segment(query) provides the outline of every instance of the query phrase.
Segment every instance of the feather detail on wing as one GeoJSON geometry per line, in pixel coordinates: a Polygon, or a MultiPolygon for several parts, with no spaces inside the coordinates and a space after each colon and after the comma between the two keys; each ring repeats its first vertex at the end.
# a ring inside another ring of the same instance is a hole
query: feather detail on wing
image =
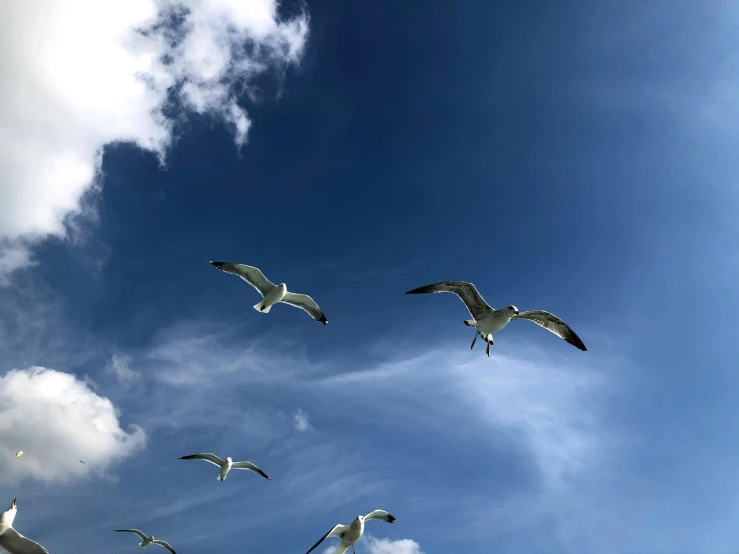
{"type": "Polygon", "coordinates": [[[305,311],[316,320],[324,324],[327,324],[327,319],[315,301],[310,296],[302,294],[297,294],[288,292],[281,301],[282,302],[301,309],[305,311]]]}
{"type": "Polygon", "coordinates": [[[137,529],[121,529],[119,530],[114,530],[117,532],[126,532],[133,533],[139,536],[142,540],[146,540],[148,537],[141,531],[137,529]]]}
{"type": "Polygon", "coordinates": [[[390,523],[395,523],[396,519],[393,515],[383,510],[378,509],[371,512],[364,517],[365,521],[368,520],[375,519],[383,521],[390,523]]]}
{"type": "Polygon", "coordinates": [[[176,553],[170,545],[165,541],[157,539],[156,539],[152,541],[152,544],[157,544],[161,546],[162,546],[168,550],[173,554],[177,554],[176,553]]]}
{"type": "Polygon", "coordinates": [[[217,456],[211,453],[201,453],[179,457],[178,459],[186,460],[190,460],[192,459],[208,461],[209,462],[220,467],[224,462],[217,456]]]}
{"type": "Polygon", "coordinates": [[[260,475],[269,480],[271,480],[264,472],[251,462],[247,461],[242,461],[238,462],[234,462],[231,467],[233,469],[243,469],[252,471],[260,475]]]}
{"type": "Polygon", "coordinates": [[[50,554],[46,548],[32,540],[27,538],[19,533],[11,527],[5,530],[0,536],[0,547],[12,554],[50,554]]]}
{"type": "Polygon", "coordinates": [[[553,314],[542,310],[532,310],[519,313],[510,319],[527,319],[544,328],[558,336],[582,351],[587,350],[584,344],[578,335],[562,320],[553,314]]]}
{"type": "Polygon", "coordinates": [[[350,529],[350,526],[346,525],[338,524],[331,529],[308,550],[305,554],[309,554],[317,547],[327,538],[331,537],[342,538],[344,533],[350,529]]]}
{"type": "Polygon", "coordinates": [[[264,276],[264,275],[258,268],[242,264],[236,264],[228,262],[208,261],[211,265],[224,272],[239,276],[245,281],[255,288],[263,297],[276,286],[264,276]]]}
{"type": "Polygon", "coordinates": [[[448,292],[454,294],[460,298],[467,308],[471,316],[476,320],[481,319],[490,313],[491,309],[472,283],[460,281],[448,281],[419,287],[405,293],[406,294],[436,293],[443,292],[448,292]]]}

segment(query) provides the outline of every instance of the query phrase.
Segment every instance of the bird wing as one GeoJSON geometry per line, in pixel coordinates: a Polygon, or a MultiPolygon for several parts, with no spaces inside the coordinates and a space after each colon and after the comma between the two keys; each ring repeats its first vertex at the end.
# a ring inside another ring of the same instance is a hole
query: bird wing
{"type": "Polygon", "coordinates": [[[346,542],[342,541],[335,549],[332,553],[333,554],[344,554],[348,549],[351,545],[349,542],[346,542]]]}
{"type": "Polygon", "coordinates": [[[578,335],[562,320],[553,314],[540,310],[530,310],[515,315],[510,319],[527,319],[555,334],[577,348],[583,351],[587,350],[584,344],[578,335]]]}
{"type": "Polygon", "coordinates": [[[119,530],[116,530],[116,532],[127,532],[137,534],[142,540],[146,540],[148,537],[141,531],[137,529],[123,529],[119,530]]]}
{"type": "Polygon", "coordinates": [[[207,461],[211,463],[220,467],[224,462],[217,456],[211,453],[200,453],[196,454],[179,457],[178,459],[187,460],[194,459],[207,461]]]}
{"type": "Polygon", "coordinates": [[[316,320],[324,324],[327,324],[327,319],[315,301],[310,296],[302,294],[297,294],[288,292],[281,301],[282,302],[304,310],[316,320]]]}
{"type": "Polygon", "coordinates": [[[393,515],[383,510],[378,509],[371,512],[365,516],[364,521],[374,519],[381,520],[389,523],[393,523],[397,520],[393,515]]]}
{"type": "Polygon", "coordinates": [[[25,537],[9,526],[0,536],[0,546],[10,554],[49,554],[48,550],[44,547],[36,542],[25,537]]]}
{"type": "Polygon", "coordinates": [[[233,469],[244,469],[252,471],[260,475],[269,480],[271,480],[266,474],[255,465],[248,461],[242,461],[238,462],[234,462],[231,467],[233,469]]]}
{"type": "Polygon", "coordinates": [[[153,544],[157,544],[164,547],[165,548],[171,552],[172,554],[176,554],[176,553],[170,545],[165,541],[157,539],[156,539],[152,541],[153,544]]]}
{"type": "Polygon", "coordinates": [[[460,281],[448,281],[419,287],[405,293],[406,294],[436,293],[443,292],[449,292],[455,294],[463,301],[472,317],[476,320],[481,319],[490,313],[491,309],[472,283],[460,281]]]}
{"type": "Polygon", "coordinates": [[[345,525],[337,524],[312,546],[306,553],[307,554],[311,552],[327,538],[331,537],[342,538],[344,534],[350,529],[350,525],[345,525]]]}
{"type": "Polygon", "coordinates": [[[245,281],[255,288],[263,297],[275,287],[276,285],[269,281],[259,269],[255,267],[242,264],[237,264],[226,262],[210,261],[209,263],[221,271],[239,276],[245,281]]]}

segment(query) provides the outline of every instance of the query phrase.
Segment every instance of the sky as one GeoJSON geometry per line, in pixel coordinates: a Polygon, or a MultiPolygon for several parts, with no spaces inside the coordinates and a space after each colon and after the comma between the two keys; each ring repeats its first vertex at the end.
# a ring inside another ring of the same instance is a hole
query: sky
{"type": "MultiPolygon", "coordinates": [[[[0,317],[0,508],[18,498],[17,530],[57,554],[95,551],[132,553],[139,539],[112,530],[132,527],[168,541],[179,554],[191,552],[305,552],[327,529],[379,508],[397,517],[395,525],[369,521],[357,554],[442,554],[471,551],[516,554],[733,554],[739,546],[739,445],[731,431],[739,424],[736,323],[739,102],[739,32],[735,2],[678,0],[375,2],[240,0],[44,0],[0,4],[0,317]],[[470,316],[453,295],[404,296],[409,289],[444,280],[470,280],[492,306],[548,310],[568,322],[589,348],[584,353],[533,324],[515,322],[496,335],[489,359],[462,320],[470,316]],[[328,318],[326,327],[284,304],[263,315],[251,309],[259,295],[245,283],[208,265],[210,259],[259,266],[270,279],[315,298],[328,318]],[[236,471],[220,484],[214,466],[176,459],[200,451],[254,462],[273,479],[236,471]]],[[[329,554],[337,541],[326,541],[315,552],[329,554]]]]}

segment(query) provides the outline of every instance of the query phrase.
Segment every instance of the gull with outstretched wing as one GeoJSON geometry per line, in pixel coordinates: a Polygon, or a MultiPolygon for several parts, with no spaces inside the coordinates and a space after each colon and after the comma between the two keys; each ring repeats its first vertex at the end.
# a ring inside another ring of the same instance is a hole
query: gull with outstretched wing
{"type": "Polygon", "coordinates": [[[476,333],[470,348],[473,348],[478,335],[487,343],[486,353],[490,357],[490,346],[494,345],[493,333],[498,332],[514,319],[527,319],[548,330],[582,351],[587,350],[579,336],[562,320],[553,314],[540,310],[535,310],[520,312],[515,306],[511,305],[497,310],[490,307],[482,297],[472,283],[461,281],[449,281],[419,287],[405,293],[412,294],[448,292],[454,294],[462,300],[473,319],[464,321],[465,325],[475,327],[476,333]]]}
{"type": "Polygon", "coordinates": [[[17,514],[17,506],[16,499],[13,499],[9,508],[0,515],[0,547],[11,554],[50,554],[46,548],[32,540],[27,538],[16,531],[12,526],[17,514]]]}
{"type": "Polygon", "coordinates": [[[396,520],[396,518],[384,510],[375,510],[364,516],[359,515],[348,525],[339,524],[335,526],[313,545],[305,554],[309,554],[327,538],[337,538],[341,541],[332,554],[344,554],[351,545],[354,552],[354,545],[363,534],[365,521],[375,519],[387,522],[393,524],[396,520]]]}
{"type": "Polygon", "coordinates": [[[161,546],[169,550],[172,554],[176,554],[174,550],[167,542],[162,540],[156,539],[152,536],[147,536],[141,531],[137,529],[122,529],[114,531],[118,532],[126,532],[135,534],[139,536],[143,541],[138,545],[143,548],[147,547],[152,544],[156,544],[161,546]]]}
{"type": "Polygon", "coordinates": [[[233,462],[231,457],[227,457],[224,461],[212,453],[199,453],[180,457],[177,459],[188,460],[203,460],[218,466],[220,470],[217,480],[224,481],[231,469],[240,469],[249,470],[254,472],[269,480],[272,480],[264,472],[251,462],[247,461],[233,462]]]}
{"type": "Polygon", "coordinates": [[[269,281],[258,268],[242,264],[237,264],[228,262],[210,261],[209,263],[221,271],[238,276],[255,288],[264,297],[261,301],[254,305],[254,309],[262,313],[268,313],[274,304],[283,303],[302,309],[314,319],[326,325],[328,320],[316,302],[308,295],[288,292],[285,283],[276,285],[269,281]]]}

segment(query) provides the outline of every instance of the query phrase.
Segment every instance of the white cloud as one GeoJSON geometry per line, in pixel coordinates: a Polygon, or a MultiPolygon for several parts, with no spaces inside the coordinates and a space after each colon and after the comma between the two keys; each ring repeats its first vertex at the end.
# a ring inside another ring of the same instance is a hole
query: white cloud
{"type": "Polygon", "coordinates": [[[308,431],[311,427],[309,422],[308,417],[301,409],[298,409],[294,416],[294,425],[297,430],[303,432],[308,431]]]}
{"type": "MultiPolygon", "coordinates": [[[[419,544],[414,541],[409,539],[391,540],[387,538],[379,539],[366,534],[355,546],[358,553],[365,554],[423,554],[419,544]]],[[[323,549],[323,554],[333,554],[337,548],[336,544],[323,549]]]]}
{"type": "Polygon", "coordinates": [[[115,408],[109,399],[99,396],[74,375],[40,367],[32,367],[24,370],[12,370],[0,378],[0,481],[17,482],[19,478],[29,477],[44,481],[63,482],[89,473],[104,474],[112,465],[142,448],[146,442],[145,431],[134,425],[128,433],[121,428],[115,408]],[[15,456],[16,450],[24,450],[24,456],[18,460],[15,456]],[[85,465],[79,463],[79,459],[85,460],[85,465]]]}
{"type": "Polygon", "coordinates": [[[386,538],[382,539],[378,539],[374,537],[368,537],[365,551],[369,554],[423,554],[419,544],[412,540],[408,539],[402,539],[394,541],[386,538]]]}
{"type": "Polygon", "coordinates": [[[83,195],[99,180],[104,145],[119,141],[131,142],[163,159],[178,121],[187,111],[211,115],[224,121],[231,129],[238,147],[245,143],[250,124],[246,110],[238,104],[238,96],[251,90],[254,76],[271,69],[282,73],[286,65],[299,62],[308,36],[308,18],[305,13],[284,21],[277,16],[277,0],[122,0],[103,2],[96,0],[40,0],[33,2],[0,2],[0,86],[4,92],[0,111],[0,168],[0,277],[29,262],[28,243],[51,235],[65,237],[65,218],[80,212],[83,195]]]}
{"type": "Polygon", "coordinates": [[[115,376],[119,383],[125,385],[131,384],[132,382],[141,378],[141,374],[137,371],[132,369],[131,366],[132,359],[130,355],[116,353],[112,357],[106,368],[111,373],[115,376]]]}

